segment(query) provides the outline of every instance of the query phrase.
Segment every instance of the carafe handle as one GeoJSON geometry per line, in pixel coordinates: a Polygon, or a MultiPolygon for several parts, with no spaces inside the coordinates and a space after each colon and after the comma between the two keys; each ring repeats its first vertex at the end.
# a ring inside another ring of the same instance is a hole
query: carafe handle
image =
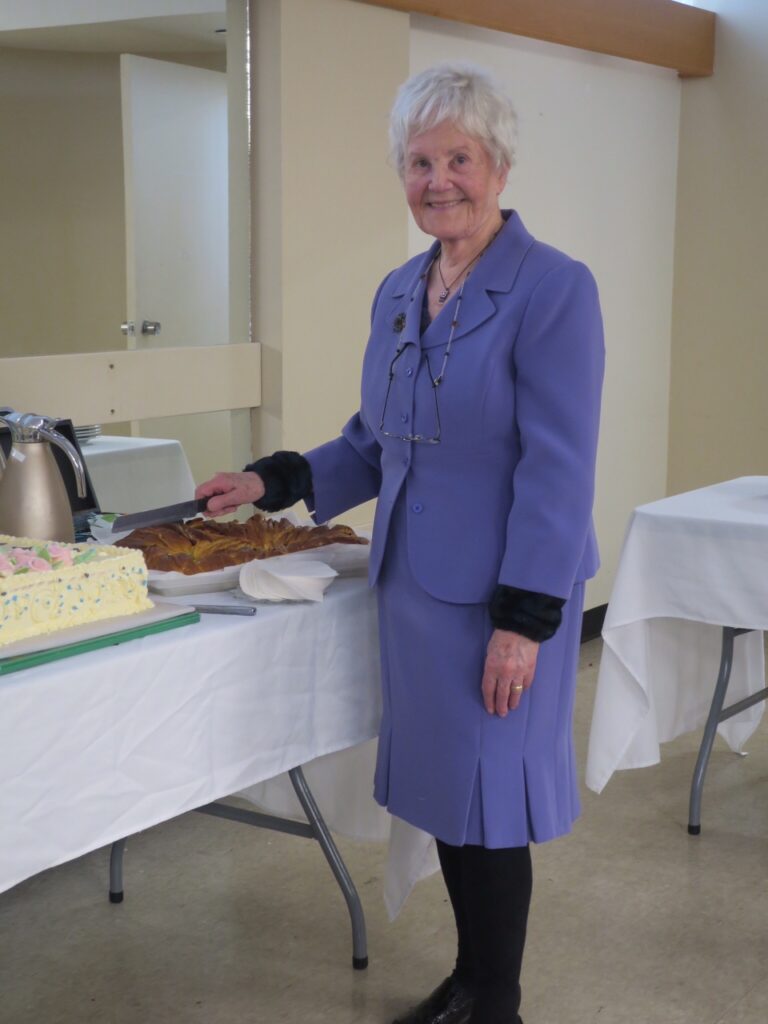
{"type": "MultiPolygon", "coordinates": [[[[8,414],[15,414],[11,408],[7,407],[3,407],[0,411],[0,423],[5,424],[10,430],[12,426],[11,421],[7,418],[8,414]]],[[[6,469],[7,462],[1,445],[0,448],[0,478],[6,469]]]]}
{"type": "Polygon", "coordinates": [[[76,448],[62,435],[58,432],[45,426],[40,426],[38,430],[39,436],[62,449],[68,457],[72,465],[75,475],[78,497],[82,498],[86,496],[87,490],[84,466],[82,460],[76,448]]]}

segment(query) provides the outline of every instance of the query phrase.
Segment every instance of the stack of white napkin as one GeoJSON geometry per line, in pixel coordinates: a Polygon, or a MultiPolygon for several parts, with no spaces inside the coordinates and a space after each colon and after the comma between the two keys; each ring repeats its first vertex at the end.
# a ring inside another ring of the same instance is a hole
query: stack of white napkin
{"type": "Polygon", "coordinates": [[[251,561],[240,568],[239,587],[245,594],[254,599],[268,601],[321,601],[326,590],[338,573],[324,562],[290,555],[251,561]]]}

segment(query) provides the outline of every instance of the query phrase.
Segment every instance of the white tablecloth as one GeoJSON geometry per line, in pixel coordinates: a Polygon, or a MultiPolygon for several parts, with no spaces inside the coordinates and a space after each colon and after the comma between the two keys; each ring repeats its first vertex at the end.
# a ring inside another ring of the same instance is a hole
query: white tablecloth
{"type": "MultiPolygon", "coordinates": [[[[643,767],[660,761],[660,743],[704,726],[711,702],[718,670],[723,625],[758,630],[736,638],[733,666],[726,704],[732,704],[764,687],[764,653],[762,631],[768,627],[768,477],[744,477],[637,507],[629,525],[603,629],[604,644],[590,738],[587,768],[587,786],[600,793],[615,769],[643,767]]],[[[719,731],[733,749],[738,751],[757,727],[764,709],[764,701],[721,724],[719,731]]]]}
{"type": "MultiPolygon", "coordinates": [[[[377,627],[374,596],[362,578],[337,579],[321,604],[260,606],[255,619],[205,615],[199,624],[0,677],[0,892],[36,873],[190,810],[319,758],[305,773],[329,825],[362,837],[386,837],[391,819],[372,802],[372,744],[349,752],[347,763],[330,754],[365,742],[376,736],[380,712],[377,627]]],[[[394,913],[416,878],[430,870],[428,838],[404,825],[393,829],[387,902],[394,913]]],[[[277,783],[270,791],[250,791],[265,806],[284,798],[277,783]]],[[[205,595],[206,603],[231,600],[225,595],[205,595]]]]}
{"type": "Polygon", "coordinates": [[[82,450],[102,511],[129,513],[189,500],[193,497],[195,485],[187,459],[181,444],[177,440],[114,436],[102,436],[81,446],[82,450]]]}

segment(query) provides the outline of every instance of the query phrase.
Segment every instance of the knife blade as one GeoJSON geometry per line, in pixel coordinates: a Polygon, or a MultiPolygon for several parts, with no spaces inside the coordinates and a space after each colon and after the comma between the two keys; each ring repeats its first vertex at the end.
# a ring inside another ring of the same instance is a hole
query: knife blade
{"type": "Polygon", "coordinates": [[[180,522],[184,519],[194,517],[206,509],[208,498],[201,498],[148,510],[119,516],[113,521],[112,532],[123,532],[149,526],[180,522]]]}

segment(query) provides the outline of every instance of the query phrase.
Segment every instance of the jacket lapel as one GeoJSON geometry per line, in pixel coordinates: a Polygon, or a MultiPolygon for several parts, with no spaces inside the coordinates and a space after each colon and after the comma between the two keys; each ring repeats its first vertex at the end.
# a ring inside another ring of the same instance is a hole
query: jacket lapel
{"type": "MultiPolygon", "coordinates": [[[[506,222],[492,244],[468,279],[463,293],[458,323],[453,336],[455,342],[480,326],[497,312],[498,307],[491,293],[508,293],[512,290],[522,263],[534,240],[515,211],[502,211],[506,222]]],[[[454,297],[444,312],[435,318],[422,340],[422,348],[426,349],[446,344],[450,331],[451,319],[455,314],[456,298],[454,297]]],[[[415,322],[418,330],[421,301],[420,297],[415,322]]],[[[429,267],[428,260],[423,270],[429,267]]]]}
{"type": "Polygon", "coordinates": [[[421,313],[427,274],[433,258],[437,251],[438,243],[436,242],[416,262],[415,267],[407,274],[402,274],[391,295],[390,308],[387,315],[387,321],[398,336],[398,346],[412,344],[419,348],[421,329],[421,313]]]}

